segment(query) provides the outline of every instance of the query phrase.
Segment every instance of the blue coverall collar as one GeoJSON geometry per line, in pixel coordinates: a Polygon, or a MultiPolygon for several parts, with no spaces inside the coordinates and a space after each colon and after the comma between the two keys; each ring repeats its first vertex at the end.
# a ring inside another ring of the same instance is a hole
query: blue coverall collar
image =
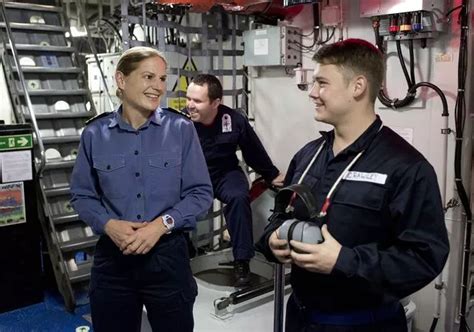
{"type": "MultiPolygon", "coordinates": [[[[372,124],[368,127],[364,133],[357,138],[355,142],[354,142],[348,147],[339,154],[354,153],[358,153],[368,147],[375,137],[380,130],[382,123],[380,117],[376,114],[376,118],[372,124]]],[[[334,138],[334,130],[329,131],[319,131],[322,137],[331,148],[333,146],[334,138]]]]}
{"type": "MultiPolygon", "coordinates": [[[[110,119],[109,128],[112,128],[116,126],[123,130],[130,131],[137,131],[122,119],[122,114],[123,110],[122,105],[114,112],[114,116],[110,119]]],[[[148,127],[151,122],[157,125],[161,125],[162,121],[161,117],[163,112],[159,106],[150,116],[148,120],[139,128],[143,129],[148,127]]]]}

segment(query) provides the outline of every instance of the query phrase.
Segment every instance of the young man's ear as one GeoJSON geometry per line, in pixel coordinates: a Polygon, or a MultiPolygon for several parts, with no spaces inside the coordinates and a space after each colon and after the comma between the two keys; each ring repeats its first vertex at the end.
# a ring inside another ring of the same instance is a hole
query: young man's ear
{"type": "Polygon", "coordinates": [[[360,75],[355,77],[353,83],[354,83],[353,88],[354,86],[353,94],[354,98],[359,98],[365,94],[368,93],[368,82],[366,77],[362,75],[360,75]]]}

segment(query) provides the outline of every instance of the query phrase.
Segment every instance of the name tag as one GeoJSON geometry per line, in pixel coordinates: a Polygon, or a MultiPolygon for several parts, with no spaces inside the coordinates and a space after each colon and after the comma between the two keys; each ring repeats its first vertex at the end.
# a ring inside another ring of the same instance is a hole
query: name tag
{"type": "Polygon", "coordinates": [[[353,171],[349,171],[343,178],[344,180],[351,181],[367,182],[381,184],[386,184],[387,174],[375,173],[361,172],[353,171]]]}

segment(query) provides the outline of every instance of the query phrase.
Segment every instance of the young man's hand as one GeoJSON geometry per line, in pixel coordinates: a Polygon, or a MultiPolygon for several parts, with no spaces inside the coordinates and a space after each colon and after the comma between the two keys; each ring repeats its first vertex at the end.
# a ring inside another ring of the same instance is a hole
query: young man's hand
{"type": "Polygon", "coordinates": [[[306,270],[319,273],[328,274],[332,272],[342,247],[338,241],[334,239],[327,229],[327,225],[323,225],[322,229],[321,229],[324,240],[324,242],[320,244],[309,244],[293,240],[289,241],[293,250],[291,250],[291,256],[293,263],[306,270]]]}
{"type": "Polygon", "coordinates": [[[268,242],[269,246],[272,251],[273,254],[277,260],[283,264],[288,264],[292,263],[291,252],[289,248],[288,241],[284,239],[279,239],[278,236],[278,229],[271,234],[271,235],[268,242]]]}

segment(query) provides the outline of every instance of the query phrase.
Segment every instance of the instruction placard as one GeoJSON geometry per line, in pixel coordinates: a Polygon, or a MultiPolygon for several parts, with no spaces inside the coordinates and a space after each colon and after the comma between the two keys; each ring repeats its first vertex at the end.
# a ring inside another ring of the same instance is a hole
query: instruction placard
{"type": "Polygon", "coordinates": [[[18,151],[4,152],[0,153],[0,177],[2,183],[8,182],[25,181],[32,180],[33,174],[31,154],[31,150],[26,150],[22,151],[18,151]]]}

